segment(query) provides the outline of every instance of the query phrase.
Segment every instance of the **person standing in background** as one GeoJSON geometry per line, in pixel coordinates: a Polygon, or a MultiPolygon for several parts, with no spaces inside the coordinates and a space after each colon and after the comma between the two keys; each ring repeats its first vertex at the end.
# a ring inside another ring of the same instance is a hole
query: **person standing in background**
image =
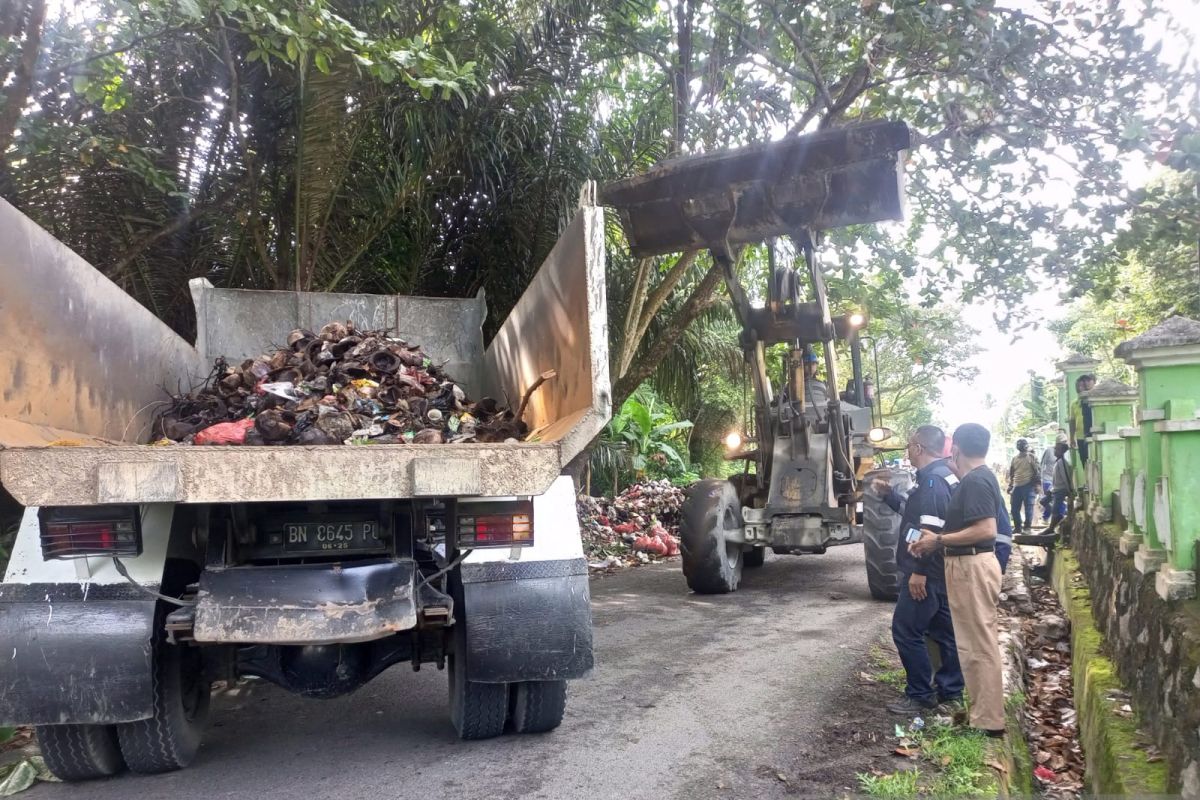
{"type": "MultiPolygon", "coordinates": [[[[1042,486],[1042,498],[1040,504],[1042,508],[1042,517],[1043,523],[1047,523],[1053,511],[1052,488],[1055,462],[1056,458],[1053,445],[1049,445],[1043,451],[1040,461],[1040,478],[1042,486]]],[[[1060,428],[1060,435],[1066,434],[1060,428]]]]}
{"type": "Polygon", "coordinates": [[[1038,461],[1029,449],[1027,439],[1017,439],[1016,445],[1018,453],[1011,462],[1008,471],[1008,489],[1010,496],[1010,506],[1013,531],[1031,532],[1032,528],[1034,500],[1041,471],[1038,461]],[[1022,524],[1022,511],[1024,511],[1024,523],[1022,524]]]}
{"type": "Polygon", "coordinates": [[[1092,410],[1082,395],[1094,387],[1096,380],[1095,376],[1091,374],[1080,375],[1076,380],[1076,398],[1070,406],[1069,423],[1070,441],[1074,443],[1079,453],[1081,466],[1086,467],[1088,459],[1088,439],[1092,423],[1092,410]]]}
{"type": "Polygon", "coordinates": [[[1049,525],[1043,533],[1048,534],[1053,534],[1065,516],[1067,507],[1067,501],[1074,493],[1072,470],[1071,464],[1067,461],[1066,456],[1069,451],[1069,445],[1064,441],[1055,445],[1056,460],[1052,485],[1052,503],[1053,513],[1049,525]]]}

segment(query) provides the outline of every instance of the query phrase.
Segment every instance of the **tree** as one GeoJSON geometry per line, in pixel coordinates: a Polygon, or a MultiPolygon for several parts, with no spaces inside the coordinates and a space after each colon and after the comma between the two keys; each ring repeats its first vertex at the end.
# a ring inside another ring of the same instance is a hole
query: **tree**
{"type": "Polygon", "coordinates": [[[1200,204],[1192,176],[1165,171],[1138,193],[1138,210],[1101,258],[1078,276],[1074,292],[1079,298],[1063,319],[1049,326],[1066,351],[1091,355],[1103,361],[1102,373],[1129,382],[1133,370],[1113,356],[1113,347],[1174,315],[1200,317],[1200,204]]]}

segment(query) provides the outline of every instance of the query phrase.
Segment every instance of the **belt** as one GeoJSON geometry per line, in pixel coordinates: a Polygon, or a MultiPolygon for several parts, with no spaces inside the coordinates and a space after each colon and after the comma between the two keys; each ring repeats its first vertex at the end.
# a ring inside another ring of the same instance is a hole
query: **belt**
{"type": "Polygon", "coordinates": [[[994,544],[988,544],[984,545],[962,546],[955,547],[953,546],[944,546],[944,555],[947,557],[969,556],[984,553],[994,552],[994,544]]]}

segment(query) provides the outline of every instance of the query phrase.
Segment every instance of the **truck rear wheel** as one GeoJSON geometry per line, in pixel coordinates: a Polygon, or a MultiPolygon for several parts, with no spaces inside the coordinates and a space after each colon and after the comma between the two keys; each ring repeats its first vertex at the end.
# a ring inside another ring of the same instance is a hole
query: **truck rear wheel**
{"type": "MultiPolygon", "coordinates": [[[[896,552],[900,531],[900,517],[869,487],[863,494],[863,544],[868,585],[872,597],[877,600],[892,601],[897,600],[899,576],[896,561],[896,552]]],[[[887,478],[895,490],[904,493],[910,487],[910,479],[906,473],[884,469],[871,471],[862,480],[868,488],[875,477],[887,478]]]]}
{"type": "Polygon", "coordinates": [[[47,767],[52,774],[64,781],[73,782],[111,776],[121,771],[125,765],[119,748],[117,736],[114,726],[108,725],[69,724],[40,726],[36,728],[37,739],[47,767]]]}
{"type": "Polygon", "coordinates": [[[541,733],[556,729],[561,723],[564,715],[567,696],[567,681],[527,681],[514,684],[511,691],[512,701],[510,717],[514,731],[518,733],[541,733]]]}
{"type": "Polygon", "coordinates": [[[473,740],[492,738],[503,735],[508,715],[508,685],[503,683],[483,683],[467,680],[465,666],[455,654],[450,654],[448,660],[450,707],[451,721],[460,739],[473,740]]]}
{"type": "Polygon", "coordinates": [[[172,645],[161,639],[155,644],[152,686],[153,714],[150,718],[116,726],[121,752],[127,765],[134,772],[148,774],[178,770],[190,764],[198,751],[209,710],[211,686],[205,677],[199,648],[180,645],[172,645]]]}
{"type": "Polygon", "coordinates": [[[728,481],[717,479],[705,479],[692,486],[682,506],[680,531],[682,568],[689,587],[698,594],[716,594],[736,591],[740,579],[744,557],[741,543],[727,541],[726,534],[742,527],[741,508],[736,489],[728,481]]]}

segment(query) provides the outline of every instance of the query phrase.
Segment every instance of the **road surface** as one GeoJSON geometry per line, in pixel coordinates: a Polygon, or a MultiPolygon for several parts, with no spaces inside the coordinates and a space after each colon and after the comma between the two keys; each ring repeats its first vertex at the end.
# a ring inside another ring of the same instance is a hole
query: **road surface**
{"type": "Polygon", "coordinates": [[[418,674],[398,665],[349,697],[326,701],[303,700],[261,682],[215,700],[209,732],[195,764],[185,771],[161,776],[128,776],[76,785],[40,784],[25,795],[30,800],[135,800],[139,798],[289,800],[357,800],[361,798],[545,798],[549,800],[784,797],[794,790],[778,776],[793,773],[809,754],[829,752],[828,743],[815,741],[828,721],[839,714],[838,695],[853,683],[863,655],[887,630],[891,606],[869,599],[860,545],[831,549],[826,555],[770,558],[762,569],[745,571],[741,590],[725,597],[688,594],[677,562],[626,571],[592,581],[597,666],[592,678],[572,683],[565,722],[555,733],[538,736],[508,736],[484,742],[459,742],[447,720],[445,675],[428,666],[418,674]]]}

